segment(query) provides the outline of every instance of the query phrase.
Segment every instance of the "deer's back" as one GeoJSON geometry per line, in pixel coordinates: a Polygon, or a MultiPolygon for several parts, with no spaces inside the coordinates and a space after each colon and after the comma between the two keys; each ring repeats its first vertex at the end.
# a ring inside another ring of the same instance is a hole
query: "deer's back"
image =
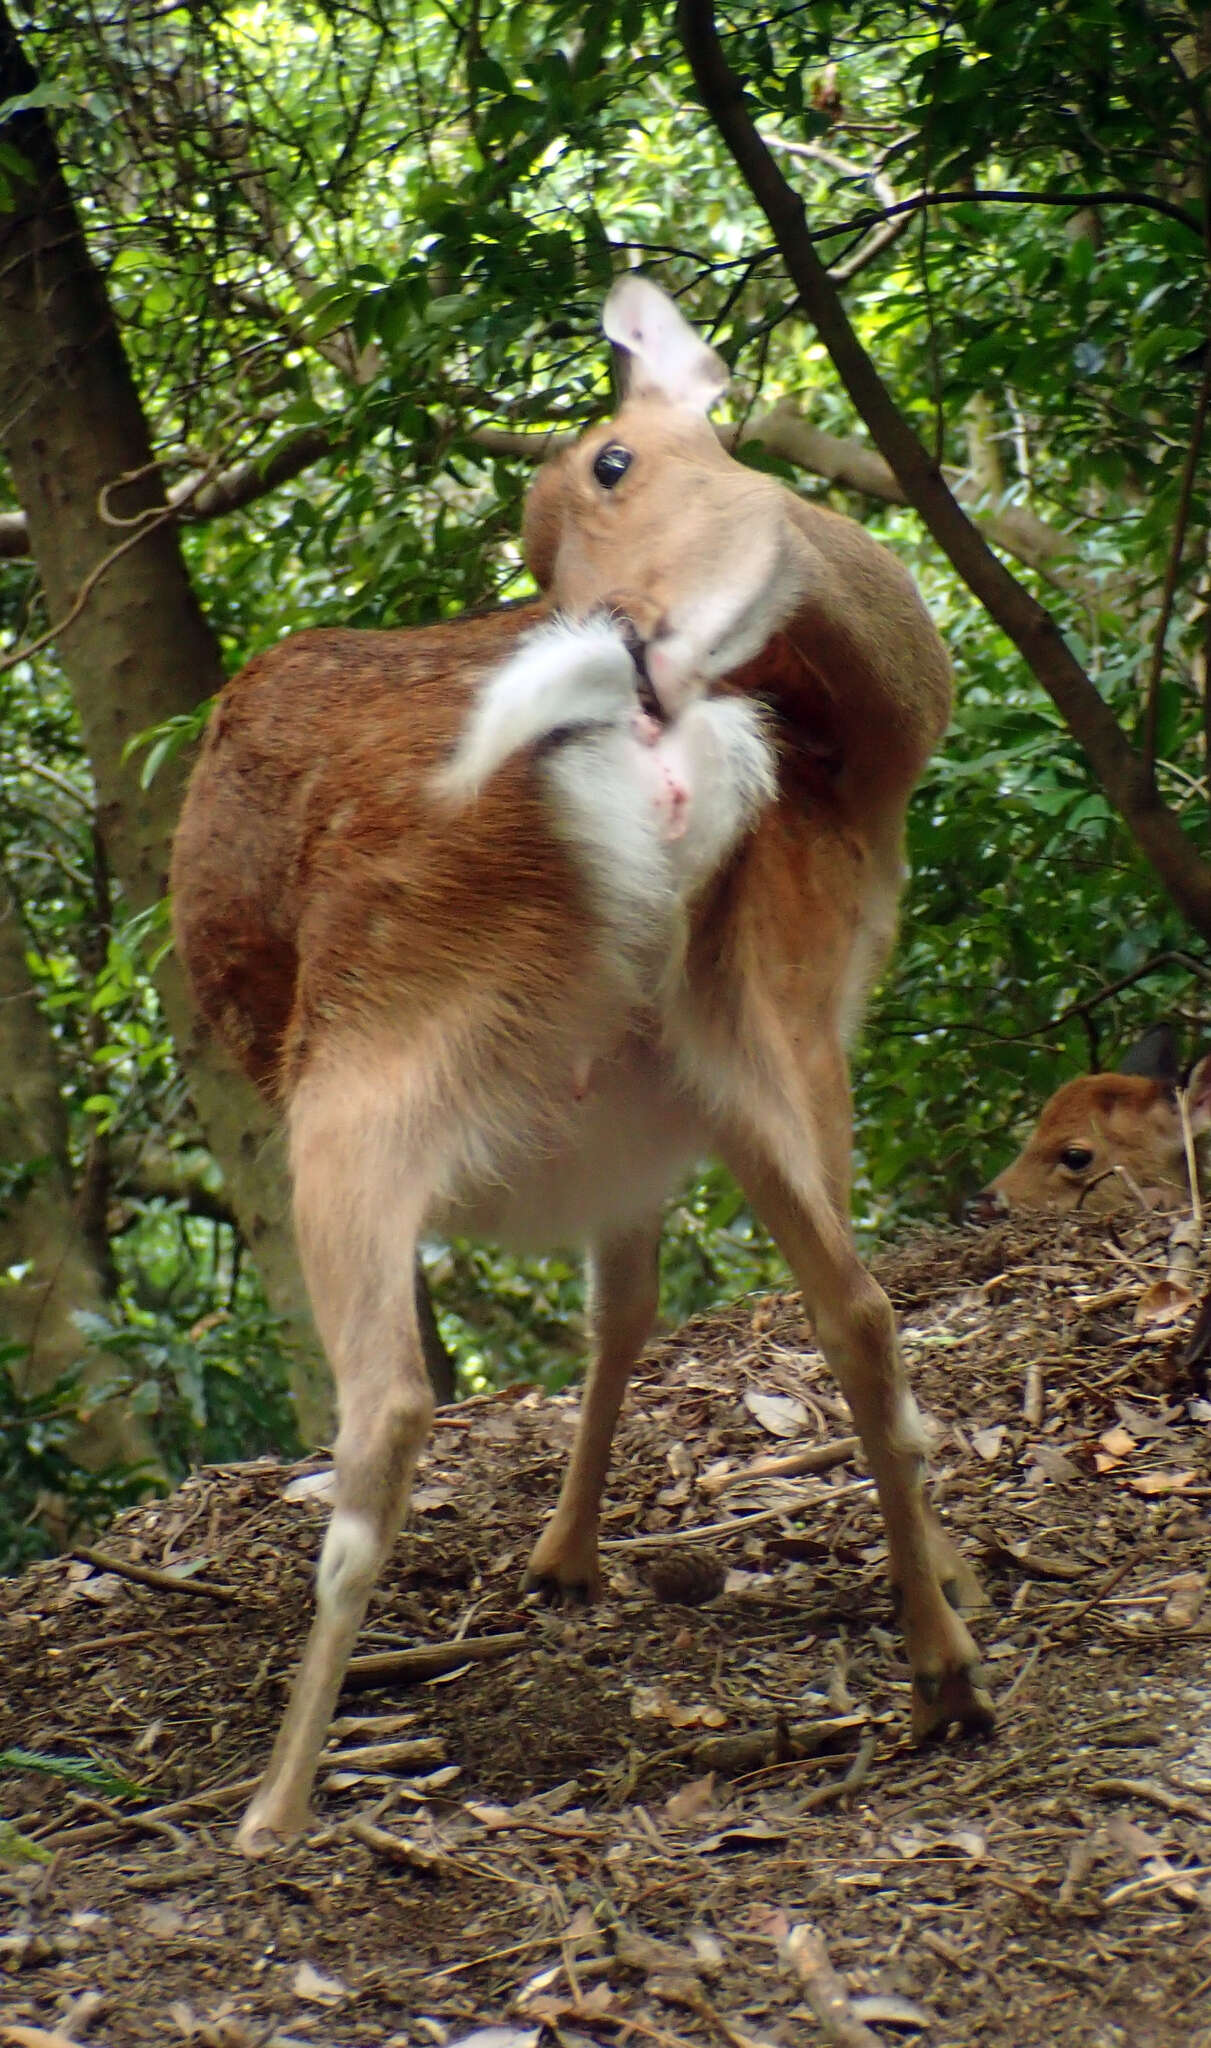
{"type": "Polygon", "coordinates": [[[567,902],[577,889],[566,851],[550,831],[533,778],[521,761],[503,771],[497,802],[477,806],[454,833],[431,792],[432,777],[456,742],[477,683],[538,615],[528,607],[416,631],[314,630],[295,635],[249,663],[223,690],[185,800],[173,852],[175,939],[202,1013],[264,1092],[279,1093],[314,1027],[326,1019],[367,1020],[390,1009],[400,1022],[456,992],[460,976],[527,961],[540,980],[544,953],[567,961],[567,902]]]}

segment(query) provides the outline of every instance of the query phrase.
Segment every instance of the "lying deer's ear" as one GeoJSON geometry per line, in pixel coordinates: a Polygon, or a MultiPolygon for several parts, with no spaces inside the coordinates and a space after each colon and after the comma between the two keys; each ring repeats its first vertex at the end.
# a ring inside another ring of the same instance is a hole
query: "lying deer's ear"
{"type": "Polygon", "coordinates": [[[1150,1028],[1127,1052],[1119,1062],[1117,1071],[1122,1074],[1138,1076],[1158,1081],[1176,1084],[1180,1077],[1176,1038],[1172,1027],[1165,1022],[1150,1028]]]}
{"type": "Polygon", "coordinates": [[[1211,1129],[1211,1055],[1205,1055],[1196,1062],[1187,1084],[1187,1101],[1192,1130],[1197,1136],[1211,1129]]]}
{"type": "Polygon", "coordinates": [[[701,340],[665,293],[645,277],[632,272],[616,281],[605,301],[602,318],[604,332],[622,356],[622,380],[624,397],[653,396],[706,413],[729,383],[729,373],[720,356],[701,340]]]}

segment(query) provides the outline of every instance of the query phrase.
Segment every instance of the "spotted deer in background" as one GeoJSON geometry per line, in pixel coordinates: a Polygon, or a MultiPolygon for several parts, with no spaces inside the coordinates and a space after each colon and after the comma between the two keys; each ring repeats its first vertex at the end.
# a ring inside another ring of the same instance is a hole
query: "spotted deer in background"
{"type": "Polygon", "coordinates": [[[911,1668],[914,1735],[993,1724],[970,1636],[955,1609],[959,1566],[929,1518],[923,1495],[923,1432],[900,1364],[890,1304],[855,1255],[848,1222],[851,1122],[846,1046],[894,933],[907,796],[948,720],[950,665],[908,575],[863,530],[728,457],[706,418],[727,373],[661,291],[634,275],[610,291],[603,324],[623,363],[623,405],[540,471],[527,502],[524,548],[542,596],[534,605],[414,631],[306,631],[254,660],[222,693],[183,811],[173,864],[176,937],[203,1016],[281,1109],[288,1128],[298,1246],[339,1396],[335,1505],[318,1566],[316,1617],[268,1767],[239,1831],[252,1854],[304,1825],[316,1761],[369,1595],[397,1530],[432,1415],[411,1290],[414,1244],[422,1231],[480,1233],[517,1248],[573,1243],[587,1248],[594,1353],[559,1505],[530,1557],[530,1583],[584,1594],[599,1590],[598,1509],[627,1376],[655,1318],[661,1205],[700,1155],[728,1163],[786,1255],[861,1434],[878,1493],[911,1668]]]}

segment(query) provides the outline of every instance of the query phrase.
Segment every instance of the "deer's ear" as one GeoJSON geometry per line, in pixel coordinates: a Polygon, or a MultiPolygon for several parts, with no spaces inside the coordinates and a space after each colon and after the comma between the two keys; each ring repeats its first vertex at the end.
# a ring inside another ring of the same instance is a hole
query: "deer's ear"
{"type": "Polygon", "coordinates": [[[1160,1023],[1150,1028],[1127,1052],[1119,1062],[1117,1071],[1122,1074],[1138,1076],[1175,1085],[1180,1077],[1176,1038],[1172,1027],[1166,1023],[1160,1023]]]}
{"type": "Polygon", "coordinates": [[[665,293],[645,277],[632,272],[616,281],[605,301],[602,317],[603,330],[620,355],[620,372],[624,397],[654,396],[705,414],[726,388],[730,375],[720,356],[702,341],[665,293]]]}

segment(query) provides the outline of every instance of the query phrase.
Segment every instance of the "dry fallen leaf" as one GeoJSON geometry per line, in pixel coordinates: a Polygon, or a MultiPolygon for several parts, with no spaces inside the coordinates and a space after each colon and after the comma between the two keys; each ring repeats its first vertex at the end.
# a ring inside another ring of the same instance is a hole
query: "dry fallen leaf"
{"type": "Polygon", "coordinates": [[[331,1466],[322,1470],[301,1475],[288,1482],[282,1493],[283,1499],[291,1502],[306,1501],[321,1502],[335,1493],[335,1470],[331,1466]]]}
{"type": "Polygon", "coordinates": [[[1169,1582],[1169,1596],[1162,1614],[1163,1625],[1176,1628],[1192,1627],[1197,1618],[1206,1592],[1207,1575],[1199,1571],[1180,1575],[1169,1582]]]}
{"type": "Polygon", "coordinates": [[[473,1801],[464,1801],[464,1810],[488,1829],[496,1829],[512,1826],[514,1821],[513,1810],[502,1805],[473,1801]]]}
{"type": "Polygon", "coordinates": [[[1134,1320],[1137,1327],[1165,1327],[1181,1319],[1197,1299],[1190,1289],[1178,1282],[1166,1278],[1154,1282],[1143,1291],[1137,1304],[1134,1320]]]}
{"type": "Polygon", "coordinates": [[[1000,1456],[1007,1433],[1005,1424],[998,1424],[972,1431],[970,1441],[978,1456],[986,1462],[992,1463],[1000,1456]]]}
{"type": "Polygon", "coordinates": [[[1118,1398],[1115,1402],[1115,1409],[1120,1422],[1138,1441],[1170,1436],[1173,1434],[1173,1422],[1180,1419],[1180,1410],[1167,1411],[1162,1415],[1156,1415],[1118,1398]]]}
{"type": "Polygon", "coordinates": [[[502,2025],[493,2025],[479,2029],[448,2044],[448,2048],[538,2048],[540,2028],[536,2027],[524,2030],[502,2025]]]}
{"type": "Polygon", "coordinates": [[[452,1487],[440,1484],[434,1484],[416,1489],[409,1497],[409,1512],[416,1514],[428,1514],[439,1513],[451,1506],[455,1499],[455,1491],[452,1487]]]}
{"type": "Polygon", "coordinates": [[[1079,1477],[1078,1468],[1062,1451],[1053,1445],[1040,1443],[1033,1450],[1034,1466],[1028,1477],[1033,1483],[1038,1483],[1034,1478],[1034,1471],[1040,1472],[1043,1478],[1056,1482],[1066,1482],[1079,1477]]]}
{"type": "Polygon", "coordinates": [[[785,1841],[788,1829],[779,1829],[759,1819],[726,1828],[701,1840],[697,1846],[700,1853],[728,1852],[750,1848],[758,1848],[785,1841]]]}
{"type": "Polygon", "coordinates": [[[669,1823],[675,1826],[685,1826],[715,1806],[715,1773],[711,1772],[690,1782],[669,1797],[664,1806],[664,1816],[669,1823]]]}
{"type": "Polygon", "coordinates": [[[295,1996],[316,2004],[327,2006],[337,2004],[348,1996],[348,1987],[338,1979],[325,1975],[318,1971],[308,1962],[304,1961],[297,1967],[292,1985],[295,1996]]]}
{"type": "Polygon", "coordinates": [[[1145,1495],[1159,1495],[1180,1492],[1197,1480],[1200,1475],[1193,1469],[1162,1470],[1140,1474],[1127,1479],[1126,1484],[1133,1490],[1145,1495]]]}
{"type": "Polygon", "coordinates": [[[743,1397],[745,1407],[769,1434],[781,1438],[792,1438],[804,1433],[808,1422],[807,1410],[801,1402],[791,1397],[765,1394],[749,1387],[743,1397]]]}
{"type": "Polygon", "coordinates": [[[608,2018],[614,2003],[614,1992],[607,1983],[597,1983],[578,1997],[537,1995],[526,2002],[525,2010],[554,2030],[567,2021],[600,2022],[608,2018]]]}
{"type": "Polygon", "coordinates": [[[631,1713],[634,1720],[663,1720],[675,1728],[705,1727],[720,1728],[727,1724],[727,1716],[721,1708],[712,1704],[678,1705],[664,1687],[644,1685],[633,1688],[631,1699],[631,1713]]]}
{"type": "Polygon", "coordinates": [[[1129,1456],[1136,1447],[1136,1438],[1119,1422],[1101,1433],[1099,1440],[1111,1460],[1119,1460],[1129,1456]]]}
{"type": "Polygon", "coordinates": [[[894,1994],[872,1994],[853,1998],[850,2009],[856,2019],[897,2028],[922,2029],[932,2025],[932,2015],[910,1999],[894,1994]]]}

